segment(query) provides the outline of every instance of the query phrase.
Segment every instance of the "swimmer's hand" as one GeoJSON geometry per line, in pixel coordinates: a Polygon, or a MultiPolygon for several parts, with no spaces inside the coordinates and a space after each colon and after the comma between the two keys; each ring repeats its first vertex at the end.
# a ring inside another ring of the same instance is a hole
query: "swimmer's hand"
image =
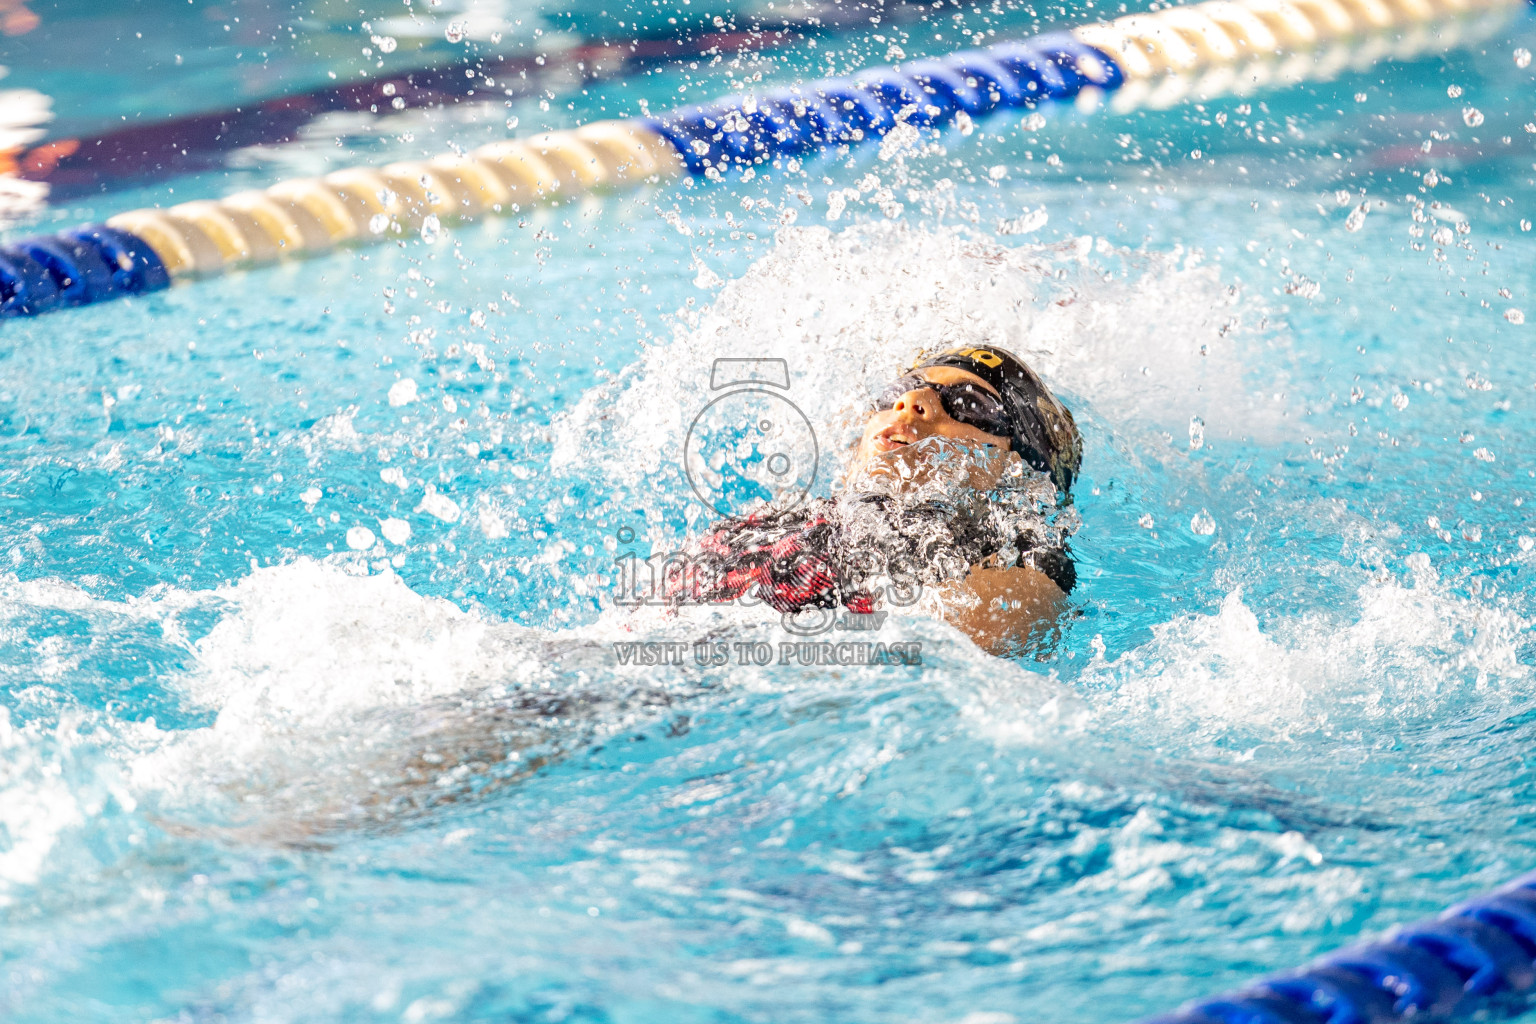
{"type": "Polygon", "coordinates": [[[1033,635],[1038,635],[1053,623],[1065,605],[1066,594],[1045,574],[1031,567],[987,568],[975,566],[965,578],[941,586],[939,590],[946,620],[966,634],[979,646],[995,655],[1017,654],[1026,647],[1033,635]]]}

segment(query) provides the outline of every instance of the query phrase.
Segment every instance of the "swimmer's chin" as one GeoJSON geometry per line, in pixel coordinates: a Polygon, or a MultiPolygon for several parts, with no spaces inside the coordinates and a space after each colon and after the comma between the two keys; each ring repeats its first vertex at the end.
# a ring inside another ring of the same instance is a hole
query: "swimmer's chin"
{"type": "Polygon", "coordinates": [[[937,488],[946,490],[958,487],[986,491],[995,485],[1007,453],[989,445],[974,445],[961,439],[932,435],[905,442],[898,439],[872,438],[859,465],[852,468],[846,478],[848,489],[860,492],[882,492],[892,494],[937,488]]]}

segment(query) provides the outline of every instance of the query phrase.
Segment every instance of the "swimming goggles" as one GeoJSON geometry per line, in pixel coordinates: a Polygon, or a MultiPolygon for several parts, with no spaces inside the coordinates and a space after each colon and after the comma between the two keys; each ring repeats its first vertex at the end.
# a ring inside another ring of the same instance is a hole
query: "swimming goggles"
{"type": "Polygon", "coordinates": [[[891,409],[900,398],[908,392],[927,389],[937,393],[943,410],[954,420],[974,427],[988,434],[1011,438],[1014,433],[1012,419],[1003,403],[996,395],[972,384],[942,384],[931,382],[916,374],[908,374],[889,385],[880,393],[876,407],[878,412],[891,409]]]}

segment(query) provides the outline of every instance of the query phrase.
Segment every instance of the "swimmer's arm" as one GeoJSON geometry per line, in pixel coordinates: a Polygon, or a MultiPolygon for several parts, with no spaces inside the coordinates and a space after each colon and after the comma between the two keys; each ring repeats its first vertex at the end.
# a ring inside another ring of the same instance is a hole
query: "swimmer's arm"
{"type": "Polygon", "coordinates": [[[944,585],[940,590],[946,620],[966,634],[979,646],[995,654],[1015,653],[1033,630],[1053,621],[1065,603],[1065,593],[1045,574],[1031,567],[989,568],[973,567],[966,578],[944,585]]]}

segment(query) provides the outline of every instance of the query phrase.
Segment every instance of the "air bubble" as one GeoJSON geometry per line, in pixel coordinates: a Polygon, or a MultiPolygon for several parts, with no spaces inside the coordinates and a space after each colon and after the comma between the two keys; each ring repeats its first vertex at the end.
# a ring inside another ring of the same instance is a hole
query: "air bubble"
{"type": "Polygon", "coordinates": [[[1519,68],[1523,69],[1528,67],[1532,61],[1532,54],[1530,50],[1521,47],[1515,49],[1513,54],[1515,65],[1519,68]]]}
{"type": "Polygon", "coordinates": [[[1470,127],[1477,127],[1483,124],[1485,119],[1483,114],[1477,108],[1468,106],[1463,111],[1463,119],[1466,125],[1470,127]]]}
{"type": "Polygon", "coordinates": [[[406,102],[404,98],[396,95],[391,101],[391,107],[396,110],[402,110],[406,107],[406,102]]]}
{"type": "Polygon", "coordinates": [[[1364,225],[1368,211],[1367,203],[1361,203],[1347,217],[1344,225],[1347,232],[1358,232],[1364,225]]]}
{"type": "Polygon", "coordinates": [[[507,118],[505,124],[507,129],[512,130],[518,126],[519,122],[519,118],[515,115],[507,118]]]}
{"type": "Polygon", "coordinates": [[[1203,419],[1197,415],[1190,418],[1188,429],[1189,447],[1193,450],[1202,448],[1204,443],[1204,433],[1205,425],[1203,419]]]}
{"type": "Polygon", "coordinates": [[[389,215],[384,213],[377,213],[370,218],[368,225],[370,232],[375,235],[383,233],[389,225],[390,221],[389,215]]]}
{"type": "Polygon", "coordinates": [[[1192,517],[1190,524],[1190,528],[1193,533],[1200,536],[1208,536],[1213,535],[1216,529],[1215,519],[1205,510],[1203,509],[1192,517]]]}
{"type": "Polygon", "coordinates": [[[445,31],[445,37],[449,43],[459,43],[465,38],[465,30],[463,22],[450,22],[445,31]]]}
{"type": "Polygon", "coordinates": [[[1036,131],[1046,126],[1046,119],[1044,115],[1035,111],[1023,118],[1020,125],[1025,129],[1031,131],[1036,131]]]}
{"type": "Polygon", "coordinates": [[[1525,322],[1525,315],[1522,310],[1515,308],[1505,310],[1504,317],[1510,324],[1521,325],[1525,322]]]}
{"type": "Polygon", "coordinates": [[[421,240],[428,244],[433,244],[438,241],[441,236],[441,227],[439,218],[434,214],[428,214],[423,220],[420,231],[421,240]]]}
{"type": "Polygon", "coordinates": [[[1463,89],[1458,85],[1452,85],[1447,88],[1447,95],[1451,98],[1459,98],[1463,93],[1463,89]]]}
{"type": "Polygon", "coordinates": [[[394,52],[397,47],[397,40],[391,36],[376,36],[371,39],[378,47],[381,53],[387,54],[394,52]]]}

